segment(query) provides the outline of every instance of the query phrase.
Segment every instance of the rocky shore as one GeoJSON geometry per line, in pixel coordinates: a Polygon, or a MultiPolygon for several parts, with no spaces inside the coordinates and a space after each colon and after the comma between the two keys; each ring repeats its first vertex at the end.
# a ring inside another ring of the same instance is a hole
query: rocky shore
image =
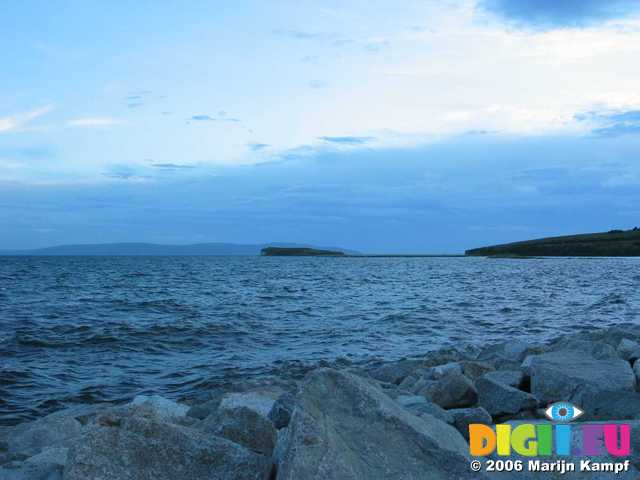
{"type": "MultiPolygon", "coordinates": [[[[479,348],[469,346],[432,352],[420,357],[361,365],[337,364],[312,370],[297,384],[271,384],[214,394],[205,404],[185,405],[157,396],[139,396],[125,406],[86,405],[63,410],[34,421],[0,429],[0,478],[4,480],[153,480],[246,479],[264,480],[377,479],[414,479],[537,478],[555,478],[552,473],[474,473],[470,468],[468,425],[472,423],[534,423],[544,419],[544,408],[553,401],[570,401],[585,411],[579,422],[625,422],[632,426],[630,469],[614,478],[640,478],[640,395],[637,391],[640,367],[640,326],[629,325],[562,337],[543,344],[528,344],[516,339],[479,348]]],[[[613,478],[613,474],[577,471],[557,478],[613,478]]]]}

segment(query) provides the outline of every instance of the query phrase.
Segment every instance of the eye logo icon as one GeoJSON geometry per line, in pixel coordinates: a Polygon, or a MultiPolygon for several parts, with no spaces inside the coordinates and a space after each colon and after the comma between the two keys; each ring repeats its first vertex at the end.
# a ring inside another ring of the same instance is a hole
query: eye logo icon
{"type": "Polygon", "coordinates": [[[550,420],[558,422],[570,422],[578,418],[584,414],[584,411],[572,404],[567,402],[557,402],[552,404],[545,410],[545,414],[550,420]]]}

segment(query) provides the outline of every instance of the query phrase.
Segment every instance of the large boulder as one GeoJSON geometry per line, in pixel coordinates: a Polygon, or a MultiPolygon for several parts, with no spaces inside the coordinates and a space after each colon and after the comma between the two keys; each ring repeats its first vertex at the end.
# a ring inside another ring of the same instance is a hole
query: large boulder
{"type": "Polygon", "coordinates": [[[296,405],[279,458],[278,480],[317,480],[324,479],[349,480],[393,478],[403,479],[428,478],[434,480],[455,478],[460,479],[483,478],[469,470],[468,447],[462,436],[452,427],[433,417],[417,418],[363,379],[355,375],[330,369],[319,369],[309,375],[301,386],[296,405]]]}
{"type": "Polygon", "coordinates": [[[213,414],[202,422],[201,428],[218,436],[223,437],[244,446],[253,451],[269,456],[273,453],[277,436],[276,429],[271,421],[254,410],[242,406],[231,408],[221,409],[218,413],[213,414]]]}
{"type": "Polygon", "coordinates": [[[491,378],[483,377],[476,382],[476,386],[478,393],[478,402],[491,416],[496,417],[515,414],[522,411],[533,410],[538,406],[538,400],[530,394],[509,386],[490,379],[491,378]]]}
{"type": "Polygon", "coordinates": [[[179,479],[202,480],[262,480],[267,478],[271,469],[270,460],[230,441],[202,431],[163,421],[161,417],[146,409],[123,409],[112,411],[99,416],[76,443],[70,448],[64,473],[64,480],[175,480],[179,479]]]}
{"type": "Polygon", "coordinates": [[[528,357],[523,364],[531,378],[531,393],[543,402],[548,403],[559,401],[572,401],[581,389],[588,387],[592,389],[612,391],[623,390],[634,390],[636,383],[635,375],[628,362],[618,358],[613,348],[606,344],[594,344],[591,348],[583,350],[567,349],[528,357]]]}
{"type": "Polygon", "coordinates": [[[73,410],[67,411],[63,410],[33,421],[17,425],[8,432],[6,440],[9,454],[14,457],[19,456],[29,457],[37,454],[47,447],[58,447],[63,448],[71,446],[82,434],[83,427],[79,420],[74,417],[73,410]]]}

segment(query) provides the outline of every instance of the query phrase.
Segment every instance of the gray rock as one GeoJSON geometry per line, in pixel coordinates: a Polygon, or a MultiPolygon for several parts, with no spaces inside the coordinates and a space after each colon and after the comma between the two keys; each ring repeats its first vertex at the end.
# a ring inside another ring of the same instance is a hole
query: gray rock
{"type": "Polygon", "coordinates": [[[515,388],[519,388],[524,380],[524,373],[520,370],[495,370],[497,371],[490,372],[484,375],[484,377],[499,383],[515,388]]]}
{"type": "Polygon", "coordinates": [[[469,378],[474,381],[484,375],[491,371],[495,370],[493,362],[485,361],[459,361],[463,374],[469,378]]]}
{"type": "Polygon", "coordinates": [[[268,417],[273,423],[276,428],[279,429],[286,427],[288,425],[295,406],[295,397],[289,393],[285,393],[278,398],[274,403],[268,417]]]}
{"type": "MultiPolygon", "coordinates": [[[[582,388],[589,387],[595,389],[612,391],[621,390],[633,390],[636,383],[635,375],[628,362],[617,358],[610,358],[608,353],[602,358],[592,356],[591,354],[601,355],[603,351],[599,353],[594,350],[587,351],[563,350],[529,357],[525,363],[531,377],[531,393],[546,404],[557,401],[572,401],[582,388]]],[[[605,344],[600,344],[606,347],[613,348],[605,344]]]]}
{"type": "Polygon", "coordinates": [[[0,468],[0,478],[3,480],[62,480],[63,467],[66,463],[67,453],[68,449],[64,448],[49,447],[44,449],[38,454],[29,458],[24,462],[3,468],[0,468]]]}
{"type": "Polygon", "coordinates": [[[532,410],[538,406],[538,402],[536,398],[530,394],[487,378],[483,377],[476,382],[476,386],[478,393],[478,402],[488,413],[494,417],[515,414],[521,411],[532,410]]]}
{"type": "Polygon", "coordinates": [[[492,424],[492,417],[483,407],[476,407],[475,408],[453,409],[448,411],[453,419],[453,424],[458,431],[463,435],[466,440],[469,440],[469,425],[471,424],[480,423],[488,425],[492,424]]]}
{"type": "Polygon", "coordinates": [[[222,409],[217,414],[213,414],[202,422],[200,426],[203,430],[210,432],[220,437],[226,438],[247,448],[253,451],[269,456],[271,455],[275,446],[277,434],[274,426],[271,421],[255,411],[243,406],[239,407],[222,409]]]}
{"type": "Polygon", "coordinates": [[[603,420],[640,419],[640,393],[633,391],[605,391],[597,389],[584,388],[571,400],[585,412],[581,420],[603,420]]]}
{"type": "Polygon", "coordinates": [[[462,436],[452,427],[432,417],[417,418],[358,376],[329,369],[319,369],[308,376],[299,393],[279,464],[278,480],[321,480],[330,479],[349,480],[394,478],[401,479],[427,478],[433,480],[454,478],[459,479],[484,478],[469,469],[468,447],[462,436]]]}
{"type": "Polygon", "coordinates": [[[449,424],[453,424],[453,418],[449,412],[438,405],[428,400],[424,397],[419,395],[402,395],[395,398],[396,402],[413,414],[419,416],[423,414],[427,414],[436,418],[449,424]]]}
{"type": "Polygon", "coordinates": [[[469,378],[461,374],[451,374],[435,380],[427,379],[421,379],[414,388],[415,393],[423,396],[429,400],[444,408],[460,408],[474,405],[477,400],[477,393],[473,383],[469,378]]]}
{"type": "Polygon", "coordinates": [[[98,416],[95,423],[87,428],[81,439],[70,448],[63,480],[175,480],[179,479],[202,480],[262,480],[268,478],[271,467],[270,460],[228,440],[201,431],[162,421],[157,415],[147,410],[123,409],[98,416]]]}
{"type": "Polygon", "coordinates": [[[398,385],[414,370],[422,365],[422,360],[407,359],[403,359],[398,361],[386,363],[371,369],[366,370],[369,376],[377,380],[398,385]]]}
{"type": "Polygon", "coordinates": [[[175,420],[185,417],[190,407],[172,401],[158,395],[144,396],[146,395],[137,395],[129,405],[136,406],[144,406],[153,410],[160,419],[167,420],[175,420]]]}
{"type": "Polygon", "coordinates": [[[81,423],[71,414],[65,411],[61,411],[44,417],[31,422],[24,423],[16,426],[8,433],[7,440],[8,451],[12,456],[19,455],[32,456],[37,454],[47,447],[58,447],[63,448],[68,447],[80,437],[83,428],[81,423]]]}
{"type": "Polygon", "coordinates": [[[528,343],[518,339],[515,339],[487,346],[479,353],[478,360],[490,361],[494,361],[496,365],[506,368],[519,365],[523,361],[525,357],[529,355],[543,352],[545,348],[541,346],[528,343]]]}
{"type": "Polygon", "coordinates": [[[636,360],[633,365],[633,368],[634,374],[636,378],[636,384],[639,385],[640,385],[640,360],[636,360]]]}
{"type": "Polygon", "coordinates": [[[217,411],[221,401],[222,395],[217,398],[215,398],[202,403],[191,406],[187,412],[187,416],[195,419],[202,420],[206,418],[217,411]]]}
{"type": "Polygon", "coordinates": [[[265,389],[256,389],[239,393],[229,393],[224,395],[221,400],[219,407],[220,410],[225,409],[233,409],[239,407],[246,407],[267,418],[275,402],[284,392],[282,389],[273,389],[267,388],[265,389]]]}
{"type": "Polygon", "coordinates": [[[625,360],[630,361],[634,361],[640,357],[640,344],[632,340],[625,338],[620,341],[620,342],[617,348],[617,352],[620,357],[625,360]]]}

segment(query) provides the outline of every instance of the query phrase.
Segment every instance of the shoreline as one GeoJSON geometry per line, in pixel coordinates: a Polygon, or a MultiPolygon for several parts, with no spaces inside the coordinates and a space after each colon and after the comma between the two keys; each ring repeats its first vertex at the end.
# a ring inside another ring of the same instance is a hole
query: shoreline
{"type": "MultiPolygon", "coordinates": [[[[338,478],[344,463],[375,478],[379,471],[375,459],[361,465],[357,459],[344,457],[344,444],[353,450],[375,448],[383,458],[413,478],[406,456],[415,450],[420,471],[478,479],[468,469],[468,424],[537,421],[545,420],[544,407],[554,401],[570,401],[585,411],[584,421],[628,422],[640,433],[640,397],[637,391],[640,372],[640,325],[626,324],[572,335],[559,336],[542,343],[513,340],[481,346],[463,344],[393,361],[373,361],[356,365],[345,362],[321,362],[299,381],[247,384],[225,391],[212,391],[208,400],[191,406],[154,395],[137,397],[125,405],[89,404],[64,409],[35,420],[0,429],[0,473],[2,478],[38,478],[28,472],[49,472],[51,479],[117,479],[126,472],[137,472],[133,478],[142,478],[150,464],[161,473],[156,478],[239,478],[270,479],[321,478],[307,473],[321,470],[332,473],[322,478],[338,478]],[[317,441],[336,454],[335,461],[327,465],[313,453],[317,441]],[[150,444],[183,456],[181,460],[157,458],[150,444]],[[215,457],[218,476],[209,476],[201,463],[207,455],[215,457]],[[381,439],[387,435],[404,445],[401,450],[381,439]],[[424,455],[424,447],[443,451],[434,456],[424,455]],[[445,464],[438,459],[443,455],[454,455],[445,464]],[[177,468],[190,476],[174,476],[177,468]],[[97,475],[106,468],[111,474],[97,475]]],[[[640,450],[631,456],[632,473],[640,474],[640,450]]]]}

